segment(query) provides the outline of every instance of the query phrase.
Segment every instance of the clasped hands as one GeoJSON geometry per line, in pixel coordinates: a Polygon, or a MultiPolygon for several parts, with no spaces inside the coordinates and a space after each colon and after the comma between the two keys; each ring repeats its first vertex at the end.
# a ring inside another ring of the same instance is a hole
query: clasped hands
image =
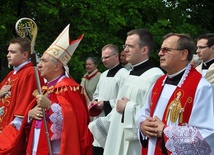
{"type": "Polygon", "coordinates": [[[37,95],[36,98],[37,104],[34,108],[30,110],[28,114],[29,116],[30,117],[37,120],[42,120],[43,116],[42,108],[44,108],[49,109],[51,105],[51,101],[45,96],[47,95],[37,95]]]}
{"type": "Polygon", "coordinates": [[[141,125],[141,130],[146,136],[150,138],[153,137],[162,137],[162,135],[163,129],[165,124],[156,116],[153,118],[151,117],[147,117],[143,123],[141,125]]]}

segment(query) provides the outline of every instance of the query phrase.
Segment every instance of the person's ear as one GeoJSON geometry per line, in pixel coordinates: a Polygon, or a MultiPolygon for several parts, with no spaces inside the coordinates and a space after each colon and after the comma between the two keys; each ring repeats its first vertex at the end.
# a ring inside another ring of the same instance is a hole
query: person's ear
{"type": "Polygon", "coordinates": [[[141,46],[141,50],[142,54],[148,54],[149,50],[147,46],[143,46],[142,48],[141,46]]]}
{"type": "Polygon", "coordinates": [[[24,58],[28,57],[27,58],[29,57],[29,54],[26,50],[23,54],[24,58]]]}
{"type": "Polygon", "coordinates": [[[186,60],[188,56],[188,52],[189,53],[187,49],[185,49],[180,52],[181,54],[181,60],[186,60]]]}
{"type": "Polygon", "coordinates": [[[214,46],[213,44],[210,48],[213,53],[214,51],[214,46]]]}

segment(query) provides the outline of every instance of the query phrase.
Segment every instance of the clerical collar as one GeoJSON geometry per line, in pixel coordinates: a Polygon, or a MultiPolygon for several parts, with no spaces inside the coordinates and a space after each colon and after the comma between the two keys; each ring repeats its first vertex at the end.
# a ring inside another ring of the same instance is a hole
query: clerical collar
{"type": "Polygon", "coordinates": [[[48,88],[49,87],[55,85],[57,82],[66,77],[65,75],[62,75],[58,77],[48,82],[47,83],[48,88]]]}
{"type": "Polygon", "coordinates": [[[202,67],[202,69],[206,69],[205,70],[209,68],[211,64],[212,65],[214,62],[214,58],[206,62],[203,62],[202,67]]]}
{"type": "Polygon", "coordinates": [[[178,84],[180,81],[186,69],[186,67],[180,71],[176,73],[171,75],[167,75],[167,78],[165,83],[168,84],[174,85],[178,85],[178,84]]]}
{"type": "Polygon", "coordinates": [[[139,66],[139,65],[144,63],[145,62],[149,60],[150,59],[147,59],[143,61],[134,65],[132,65],[132,68],[139,66]]]}
{"type": "Polygon", "coordinates": [[[130,75],[140,76],[141,75],[146,71],[149,69],[150,69],[155,66],[148,60],[150,59],[148,59],[144,61],[132,66],[132,70],[130,71],[130,75]]]}
{"type": "Polygon", "coordinates": [[[178,75],[182,72],[185,71],[186,67],[184,68],[178,72],[170,75],[168,74],[167,76],[170,78],[172,78],[178,75]]]}
{"type": "Polygon", "coordinates": [[[121,64],[118,64],[118,65],[110,69],[109,70],[107,74],[107,77],[114,77],[117,72],[122,68],[123,68],[121,64]]]}
{"type": "Polygon", "coordinates": [[[30,60],[27,61],[18,66],[14,66],[13,68],[14,70],[13,74],[15,74],[25,65],[31,62],[30,60]]]}

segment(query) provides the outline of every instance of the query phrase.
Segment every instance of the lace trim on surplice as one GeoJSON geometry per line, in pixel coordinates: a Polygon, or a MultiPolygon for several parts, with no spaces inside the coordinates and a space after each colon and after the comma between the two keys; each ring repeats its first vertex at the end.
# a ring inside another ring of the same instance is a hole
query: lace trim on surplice
{"type": "Polygon", "coordinates": [[[175,127],[173,126],[169,126],[164,130],[164,134],[166,135],[168,139],[166,142],[166,147],[171,153],[172,151],[172,155],[209,155],[211,152],[210,146],[208,144],[197,129],[197,128],[189,126],[179,126],[175,127]]]}

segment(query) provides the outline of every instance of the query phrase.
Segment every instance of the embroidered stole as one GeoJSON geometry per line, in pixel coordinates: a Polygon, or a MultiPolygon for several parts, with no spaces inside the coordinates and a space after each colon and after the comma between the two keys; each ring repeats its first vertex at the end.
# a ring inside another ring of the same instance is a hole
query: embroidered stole
{"type": "MultiPolygon", "coordinates": [[[[178,120],[178,125],[181,125],[185,123],[188,123],[189,119],[191,113],[194,100],[194,98],[197,87],[202,75],[199,73],[193,68],[192,69],[191,67],[190,72],[186,78],[180,88],[178,85],[175,90],[171,96],[169,100],[165,111],[162,120],[163,123],[167,125],[167,119],[170,119],[170,122],[174,123],[178,120]]],[[[153,117],[156,105],[158,101],[164,86],[163,81],[166,77],[166,75],[164,75],[157,80],[152,90],[151,105],[150,113],[150,117],[153,117]]],[[[156,144],[155,150],[155,154],[162,154],[162,143],[161,138],[158,138],[156,144]]],[[[142,148],[142,153],[146,151],[147,153],[147,148],[142,148]]]]}

